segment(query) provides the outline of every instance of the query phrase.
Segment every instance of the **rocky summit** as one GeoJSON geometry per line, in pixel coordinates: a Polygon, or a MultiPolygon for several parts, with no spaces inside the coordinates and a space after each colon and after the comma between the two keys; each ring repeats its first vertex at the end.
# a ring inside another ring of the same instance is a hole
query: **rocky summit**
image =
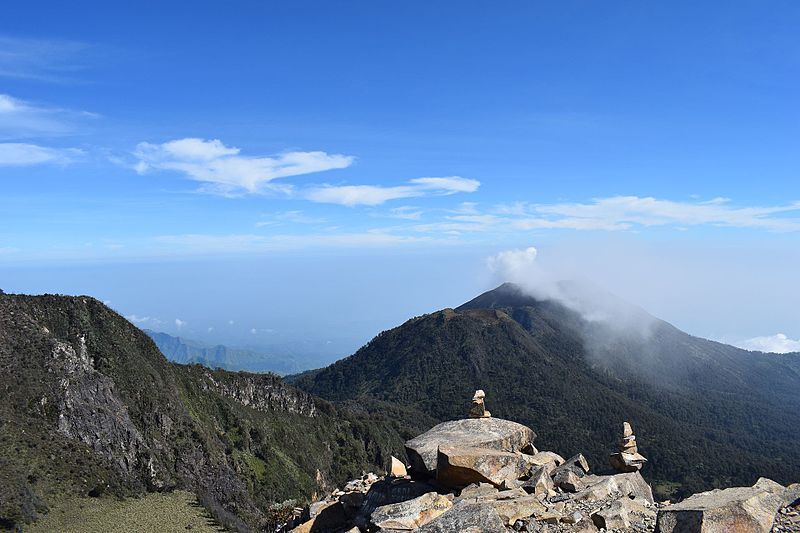
{"type": "Polygon", "coordinates": [[[411,470],[419,474],[435,475],[439,450],[442,445],[464,448],[478,448],[509,452],[532,451],[532,443],[536,435],[530,428],[514,422],[495,418],[477,418],[450,421],[439,424],[423,434],[406,442],[405,449],[411,465],[411,470]]]}
{"type": "MultiPolygon", "coordinates": [[[[537,451],[533,444],[534,431],[517,423],[496,418],[482,417],[450,421],[436,426],[405,443],[411,463],[407,475],[398,475],[397,459],[392,457],[391,474],[383,478],[369,474],[307,508],[303,514],[283,526],[282,531],[347,533],[384,531],[389,532],[414,531],[422,533],[531,531],[544,533],[581,532],[746,533],[791,532],[800,530],[800,485],[785,487],[763,477],[751,487],[739,487],[696,494],[679,503],[655,502],[651,488],[639,471],[643,462],[614,475],[593,475],[585,457],[581,453],[567,459],[552,451],[537,451]]],[[[638,451],[630,424],[626,422],[623,426],[622,454],[637,455],[638,451]]]]}

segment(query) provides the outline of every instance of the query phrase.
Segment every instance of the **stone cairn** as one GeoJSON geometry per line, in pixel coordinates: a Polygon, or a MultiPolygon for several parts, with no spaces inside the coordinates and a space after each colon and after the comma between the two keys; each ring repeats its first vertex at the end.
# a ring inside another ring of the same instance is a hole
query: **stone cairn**
{"type": "Polygon", "coordinates": [[[483,390],[477,390],[474,395],[472,401],[471,407],[469,413],[470,418],[486,418],[491,417],[491,413],[485,409],[485,404],[484,402],[485,394],[483,390]]]}
{"type": "Polygon", "coordinates": [[[619,452],[615,453],[610,456],[610,462],[612,467],[621,472],[635,472],[641,469],[647,459],[638,453],[638,448],[636,442],[636,438],[629,422],[623,422],[623,436],[620,447],[619,452]]]}

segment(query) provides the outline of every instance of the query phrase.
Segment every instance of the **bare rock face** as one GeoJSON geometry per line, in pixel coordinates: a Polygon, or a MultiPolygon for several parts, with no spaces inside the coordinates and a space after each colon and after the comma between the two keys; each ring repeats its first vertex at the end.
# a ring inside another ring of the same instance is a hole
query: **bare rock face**
{"type": "Polygon", "coordinates": [[[510,526],[520,519],[536,515],[540,515],[546,512],[546,507],[535,495],[527,495],[521,496],[517,494],[512,497],[504,498],[502,491],[497,497],[488,502],[497,512],[503,522],[510,526]]]}
{"type": "Polygon", "coordinates": [[[515,453],[471,447],[461,447],[441,446],[438,452],[436,478],[441,485],[452,488],[461,488],[473,483],[489,483],[497,487],[505,480],[517,480],[529,470],[529,465],[521,453],[515,453]]]}
{"type": "Polygon", "coordinates": [[[622,529],[630,527],[630,519],[627,508],[623,506],[620,501],[615,501],[608,507],[600,510],[591,515],[592,520],[597,527],[605,530],[618,529],[622,529]]]}
{"type": "Polygon", "coordinates": [[[573,497],[577,500],[601,500],[607,498],[615,493],[632,498],[640,498],[650,503],[654,502],[651,488],[638,471],[633,473],[625,473],[608,476],[598,476],[588,475],[580,479],[586,487],[573,497]]]}
{"type": "Polygon", "coordinates": [[[464,500],[457,503],[449,510],[437,518],[419,528],[417,533],[450,533],[454,532],[467,533],[507,533],[507,529],[498,513],[493,506],[480,503],[474,503],[464,500]]]}
{"type": "Polygon", "coordinates": [[[390,472],[391,476],[396,477],[403,477],[407,475],[406,466],[398,459],[392,455],[391,459],[390,472]]]}
{"type": "Polygon", "coordinates": [[[536,495],[539,499],[543,499],[548,496],[549,492],[554,489],[553,481],[550,475],[550,471],[544,466],[539,466],[533,470],[528,480],[527,480],[522,484],[522,488],[527,492],[536,495]]]}
{"type": "Polygon", "coordinates": [[[553,478],[553,484],[565,492],[576,493],[584,488],[584,484],[576,473],[569,469],[562,469],[564,470],[557,471],[553,478]]]}
{"type": "Polygon", "coordinates": [[[496,418],[472,418],[446,422],[436,425],[428,431],[406,442],[405,449],[411,464],[411,471],[416,473],[433,477],[436,471],[437,454],[440,446],[468,448],[472,447],[509,452],[518,452],[531,445],[536,436],[531,429],[521,424],[496,418]]]}
{"type": "Polygon", "coordinates": [[[378,507],[371,515],[371,521],[378,530],[413,530],[429,522],[444,513],[452,507],[452,503],[447,497],[434,492],[430,492],[413,499],[398,503],[378,507]]]}
{"type": "Polygon", "coordinates": [[[771,530],[776,513],[784,502],[786,488],[768,479],[762,478],[752,487],[738,487],[696,494],[679,503],[665,507],[658,512],[656,532],[667,533],[701,532],[706,533],[767,532],[771,530]]]}
{"type": "Polygon", "coordinates": [[[293,529],[293,533],[309,533],[317,531],[329,530],[333,530],[343,525],[346,521],[346,516],[343,505],[337,501],[332,502],[325,502],[324,505],[319,505],[317,509],[312,510],[313,515],[310,519],[293,529]]]}
{"type": "Polygon", "coordinates": [[[359,514],[366,517],[372,514],[378,507],[410,500],[430,492],[434,492],[434,488],[428,484],[401,478],[386,478],[373,483],[370,487],[364,498],[359,514]]]}

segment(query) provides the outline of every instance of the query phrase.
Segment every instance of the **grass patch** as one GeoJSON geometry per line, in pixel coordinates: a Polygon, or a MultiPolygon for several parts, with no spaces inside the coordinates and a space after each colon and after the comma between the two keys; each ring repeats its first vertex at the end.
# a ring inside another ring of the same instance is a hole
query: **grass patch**
{"type": "Polygon", "coordinates": [[[203,533],[214,533],[227,531],[214,521],[192,493],[181,491],[176,491],[169,493],[150,493],[140,498],[117,499],[113,498],[77,498],[51,503],[49,512],[45,514],[35,523],[24,529],[30,533],[49,533],[55,531],[69,533],[91,533],[168,532],[189,531],[203,533]]]}
{"type": "Polygon", "coordinates": [[[254,474],[258,482],[263,481],[266,475],[266,464],[263,460],[251,453],[246,451],[234,450],[234,455],[237,460],[245,463],[254,474]]]}

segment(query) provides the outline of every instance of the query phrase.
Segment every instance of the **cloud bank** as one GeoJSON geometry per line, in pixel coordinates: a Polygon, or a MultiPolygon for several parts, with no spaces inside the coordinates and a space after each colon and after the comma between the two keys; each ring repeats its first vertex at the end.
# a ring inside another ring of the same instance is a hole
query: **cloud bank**
{"type": "Polygon", "coordinates": [[[800,340],[789,339],[787,335],[779,333],[774,335],[757,337],[749,339],[736,343],[736,346],[748,350],[754,351],[769,352],[783,354],[793,352],[800,352],[800,340]]]}

